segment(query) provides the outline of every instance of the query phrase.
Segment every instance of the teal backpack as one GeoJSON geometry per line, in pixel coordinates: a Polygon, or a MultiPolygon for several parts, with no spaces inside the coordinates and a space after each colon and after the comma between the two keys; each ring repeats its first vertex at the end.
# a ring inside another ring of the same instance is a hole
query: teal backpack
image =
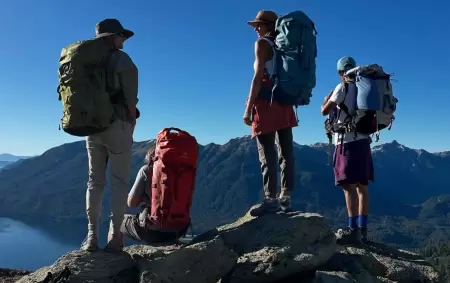
{"type": "Polygon", "coordinates": [[[312,96],[312,91],[316,85],[316,63],[317,51],[316,38],[317,32],[313,21],[302,11],[295,11],[278,18],[275,26],[277,34],[275,39],[274,54],[274,71],[272,78],[274,85],[272,91],[273,98],[280,103],[296,106],[308,105],[312,96]]]}

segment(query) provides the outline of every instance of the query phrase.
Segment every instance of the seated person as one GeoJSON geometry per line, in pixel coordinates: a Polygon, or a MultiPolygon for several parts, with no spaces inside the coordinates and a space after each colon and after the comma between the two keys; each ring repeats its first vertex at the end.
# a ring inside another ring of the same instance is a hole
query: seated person
{"type": "Polygon", "coordinates": [[[157,243],[174,242],[178,240],[182,236],[186,234],[187,228],[175,232],[171,231],[162,231],[155,225],[152,226],[151,219],[148,218],[151,202],[151,191],[150,186],[152,181],[153,167],[153,160],[155,153],[155,149],[153,145],[148,151],[145,158],[146,164],[141,167],[136,177],[135,182],[128,196],[127,204],[131,208],[139,206],[143,208],[142,212],[136,215],[125,214],[121,228],[121,232],[125,235],[139,242],[145,242],[149,244],[157,243]]]}

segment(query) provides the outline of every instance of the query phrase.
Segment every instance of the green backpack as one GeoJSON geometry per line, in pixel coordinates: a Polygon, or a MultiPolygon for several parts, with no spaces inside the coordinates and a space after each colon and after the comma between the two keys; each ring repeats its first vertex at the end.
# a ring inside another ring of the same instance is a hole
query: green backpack
{"type": "Polygon", "coordinates": [[[112,95],[107,85],[107,64],[111,54],[115,50],[110,47],[101,39],[94,38],[73,43],[62,49],[61,55],[59,61],[59,67],[58,72],[59,84],[57,90],[59,95],[58,99],[62,101],[63,113],[61,120],[62,129],[67,133],[74,136],[83,137],[102,132],[106,130],[116,119],[113,104],[111,100],[112,95]]]}

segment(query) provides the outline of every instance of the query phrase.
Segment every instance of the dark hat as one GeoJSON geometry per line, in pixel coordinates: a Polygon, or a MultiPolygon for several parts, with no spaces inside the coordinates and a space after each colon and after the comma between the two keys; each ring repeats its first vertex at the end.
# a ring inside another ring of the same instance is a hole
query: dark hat
{"type": "Polygon", "coordinates": [[[98,38],[113,35],[115,34],[123,37],[127,39],[133,36],[134,34],[135,33],[130,30],[126,30],[128,29],[123,28],[122,24],[116,19],[105,19],[96,24],[96,38],[98,38]]]}
{"type": "Polygon", "coordinates": [[[277,14],[275,12],[268,10],[263,10],[258,12],[254,20],[248,22],[248,24],[255,27],[257,24],[262,23],[271,24],[275,24],[278,18],[277,14]]]}

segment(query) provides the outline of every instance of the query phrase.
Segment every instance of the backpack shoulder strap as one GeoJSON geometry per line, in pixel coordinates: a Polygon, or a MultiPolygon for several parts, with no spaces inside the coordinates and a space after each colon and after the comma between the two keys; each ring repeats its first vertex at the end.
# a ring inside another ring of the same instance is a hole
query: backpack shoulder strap
{"type": "Polygon", "coordinates": [[[350,116],[348,108],[345,104],[345,102],[348,92],[348,87],[349,83],[348,82],[344,82],[344,89],[345,93],[343,101],[339,104],[338,105],[340,110],[337,115],[337,117],[340,117],[340,111],[342,110],[347,115],[347,119],[351,117],[351,114],[350,116]]]}
{"type": "Polygon", "coordinates": [[[107,77],[107,81],[110,80],[106,85],[106,91],[111,94],[112,101],[115,105],[117,103],[117,99],[119,99],[122,94],[123,90],[121,89],[116,89],[113,87],[114,83],[116,70],[115,68],[115,64],[112,65],[111,61],[112,61],[114,55],[121,51],[118,49],[114,48],[109,51],[109,53],[105,58],[102,65],[106,73],[107,77]]]}
{"type": "Polygon", "coordinates": [[[277,70],[276,65],[277,67],[276,53],[275,55],[276,50],[274,41],[275,39],[271,37],[265,36],[264,37],[260,38],[269,44],[272,50],[272,58],[267,61],[273,60],[272,61],[272,76],[276,76],[276,72],[277,70]]]}
{"type": "Polygon", "coordinates": [[[269,44],[273,49],[274,45],[274,39],[271,37],[265,37],[267,36],[261,38],[261,39],[269,43],[269,44]]]}

